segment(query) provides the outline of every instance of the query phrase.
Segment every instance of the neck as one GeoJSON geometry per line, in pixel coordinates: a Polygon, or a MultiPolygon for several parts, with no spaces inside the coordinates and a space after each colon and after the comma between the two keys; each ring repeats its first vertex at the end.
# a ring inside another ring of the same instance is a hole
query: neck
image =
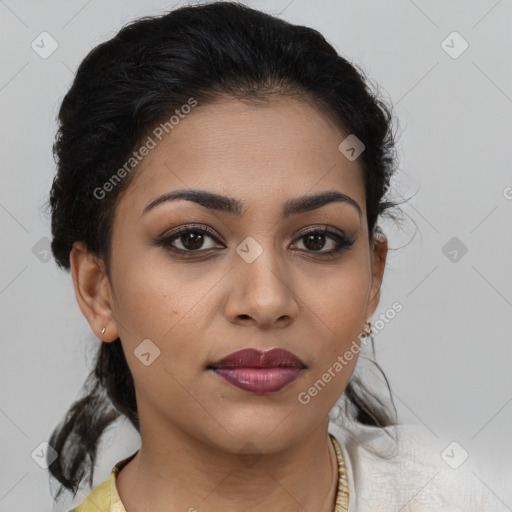
{"type": "Polygon", "coordinates": [[[228,512],[243,510],[254,512],[266,512],[270,510],[333,512],[338,484],[338,475],[336,454],[327,433],[328,423],[327,417],[323,424],[302,440],[278,452],[242,456],[237,453],[228,453],[179,431],[173,431],[172,436],[159,434],[143,437],[144,442],[136,456],[120,472],[117,479],[117,486],[120,498],[128,511],[151,510],[155,512],[174,510],[205,512],[222,510],[228,512]]]}

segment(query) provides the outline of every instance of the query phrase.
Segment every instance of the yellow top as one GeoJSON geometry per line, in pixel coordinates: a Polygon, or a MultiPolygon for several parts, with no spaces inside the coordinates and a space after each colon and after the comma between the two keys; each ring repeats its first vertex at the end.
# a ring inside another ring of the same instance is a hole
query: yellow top
{"type": "MultiPolygon", "coordinates": [[[[119,472],[127,463],[133,459],[138,452],[135,452],[130,456],[118,462],[114,467],[108,479],[96,487],[81,504],[69,512],[126,512],[117,490],[116,479],[119,472]]],[[[333,435],[329,433],[329,436],[335,449],[338,463],[339,482],[337,491],[335,512],[348,510],[348,486],[346,473],[346,469],[341,450],[337,441],[333,435]]]]}
{"type": "Polygon", "coordinates": [[[119,472],[128,462],[134,458],[137,453],[137,451],[130,456],[118,462],[114,467],[109,478],[95,488],[81,504],[70,511],[71,512],[126,512],[126,511],[117,491],[116,478],[119,472]]]}

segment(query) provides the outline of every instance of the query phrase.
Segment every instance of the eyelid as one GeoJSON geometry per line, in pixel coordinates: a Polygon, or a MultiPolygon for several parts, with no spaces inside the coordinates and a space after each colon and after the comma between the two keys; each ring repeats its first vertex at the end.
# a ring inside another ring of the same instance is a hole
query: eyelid
{"type": "Polygon", "coordinates": [[[338,228],[333,227],[327,224],[322,224],[310,227],[309,227],[295,236],[295,239],[300,238],[307,235],[312,232],[314,233],[319,232],[325,232],[330,234],[337,235],[343,238],[349,238],[344,231],[338,228]]]}
{"type": "Polygon", "coordinates": [[[183,232],[194,231],[206,232],[210,236],[218,242],[221,237],[211,228],[207,224],[196,223],[188,224],[186,223],[170,229],[165,230],[158,238],[158,240],[165,240],[170,238],[183,232]]]}

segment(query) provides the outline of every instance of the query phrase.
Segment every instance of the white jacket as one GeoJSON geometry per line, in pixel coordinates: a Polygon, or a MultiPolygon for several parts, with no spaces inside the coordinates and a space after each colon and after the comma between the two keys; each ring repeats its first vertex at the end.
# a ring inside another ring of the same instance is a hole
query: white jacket
{"type": "Polygon", "coordinates": [[[345,426],[341,428],[331,420],[328,431],[336,437],[344,455],[349,486],[349,512],[512,512],[512,505],[510,501],[512,481],[506,482],[506,476],[489,484],[479,473],[478,466],[460,444],[445,443],[445,448],[440,450],[438,440],[432,441],[421,426],[408,425],[380,428],[356,425],[352,429],[345,426]],[[397,443],[389,436],[395,436],[397,443]]]}

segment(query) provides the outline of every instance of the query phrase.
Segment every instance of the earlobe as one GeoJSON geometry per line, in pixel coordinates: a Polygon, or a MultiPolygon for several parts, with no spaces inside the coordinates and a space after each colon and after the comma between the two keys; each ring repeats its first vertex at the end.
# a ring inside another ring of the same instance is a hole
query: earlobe
{"type": "Polygon", "coordinates": [[[95,335],[103,341],[114,341],[118,336],[117,326],[114,320],[111,301],[110,286],[103,261],[94,254],[89,251],[83,242],[75,242],[70,253],[70,260],[71,272],[76,298],[81,311],[88,322],[95,335]]]}

